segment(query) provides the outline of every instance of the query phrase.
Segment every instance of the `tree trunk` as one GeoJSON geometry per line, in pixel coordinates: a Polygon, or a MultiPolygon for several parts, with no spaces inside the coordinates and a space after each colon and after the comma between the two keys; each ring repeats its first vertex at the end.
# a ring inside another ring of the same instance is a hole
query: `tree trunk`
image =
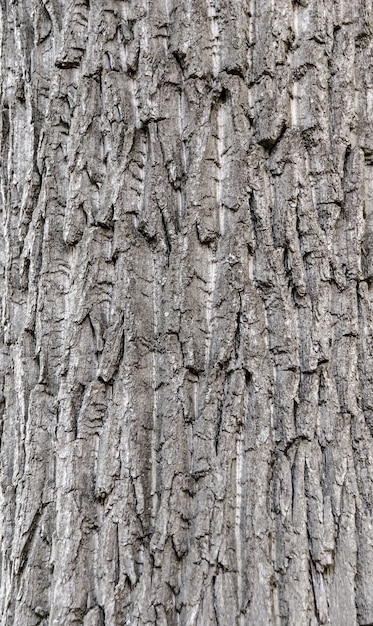
{"type": "Polygon", "coordinates": [[[77,0],[1,0],[1,92],[2,114],[1,171],[1,408],[1,626],[265,626],[368,625],[373,623],[373,282],[373,21],[371,0],[77,0]]]}

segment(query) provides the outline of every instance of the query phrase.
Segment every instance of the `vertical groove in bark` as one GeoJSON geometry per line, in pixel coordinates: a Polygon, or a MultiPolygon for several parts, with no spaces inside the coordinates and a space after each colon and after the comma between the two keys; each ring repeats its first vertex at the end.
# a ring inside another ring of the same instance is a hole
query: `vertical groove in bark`
{"type": "Polygon", "coordinates": [[[0,346],[0,605],[1,625],[226,625],[373,624],[372,437],[373,433],[372,308],[373,245],[372,6],[367,0],[173,1],[21,0],[1,3],[1,182],[0,277],[2,298],[0,346]]]}

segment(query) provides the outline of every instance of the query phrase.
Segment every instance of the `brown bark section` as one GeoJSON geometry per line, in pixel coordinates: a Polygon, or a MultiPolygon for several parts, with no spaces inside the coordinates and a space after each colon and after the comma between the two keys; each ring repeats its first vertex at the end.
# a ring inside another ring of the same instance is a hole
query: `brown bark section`
{"type": "Polygon", "coordinates": [[[373,72],[372,3],[367,0],[151,0],[12,0],[1,0],[1,280],[2,304],[0,359],[1,409],[0,612],[1,626],[177,626],[266,626],[367,625],[373,623],[373,445],[373,72]]]}

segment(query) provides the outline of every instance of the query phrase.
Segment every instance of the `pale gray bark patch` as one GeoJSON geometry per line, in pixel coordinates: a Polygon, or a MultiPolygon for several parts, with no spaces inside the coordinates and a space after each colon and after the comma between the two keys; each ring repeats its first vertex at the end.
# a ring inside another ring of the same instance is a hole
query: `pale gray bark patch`
{"type": "Polygon", "coordinates": [[[0,333],[0,620],[1,626],[146,626],[243,626],[343,624],[365,626],[373,623],[373,445],[373,160],[372,3],[367,0],[243,0],[107,0],[21,0],[1,3],[1,183],[0,274],[2,301],[0,333]]]}

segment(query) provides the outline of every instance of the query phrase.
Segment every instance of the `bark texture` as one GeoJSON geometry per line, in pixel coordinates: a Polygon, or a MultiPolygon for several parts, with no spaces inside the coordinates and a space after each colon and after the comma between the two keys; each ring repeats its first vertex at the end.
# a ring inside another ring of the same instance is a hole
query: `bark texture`
{"type": "Polygon", "coordinates": [[[1,0],[1,284],[2,302],[0,364],[1,407],[0,616],[1,626],[264,626],[371,625],[373,621],[373,359],[373,53],[372,0],[1,0]]]}

